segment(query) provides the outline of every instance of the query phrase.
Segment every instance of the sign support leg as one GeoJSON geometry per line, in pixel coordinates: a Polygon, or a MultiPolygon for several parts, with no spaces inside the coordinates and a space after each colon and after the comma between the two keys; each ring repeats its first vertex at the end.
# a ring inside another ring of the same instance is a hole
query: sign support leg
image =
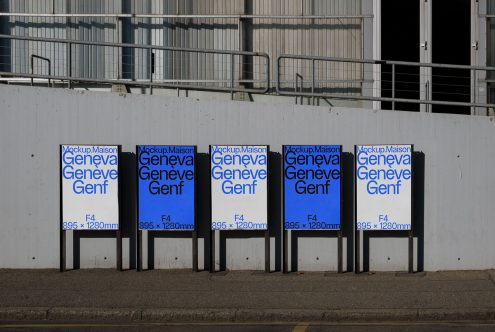
{"type": "Polygon", "coordinates": [[[283,231],[283,249],[282,247],[283,255],[283,273],[288,273],[288,231],[284,230],[283,231]]]}
{"type": "Polygon", "coordinates": [[[215,230],[210,230],[210,271],[208,272],[213,273],[215,272],[215,230]]]}
{"type": "Polygon", "coordinates": [[[413,231],[411,230],[409,231],[408,242],[408,271],[409,273],[413,273],[413,248],[414,250],[413,231]]]}
{"type": "Polygon", "coordinates": [[[60,272],[65,272],[66,270],[66,231],[61,229],[60,234],[60,272]]]}
{"type": "Polygon", "coordinates": [[[356,274],[360,273],[360,262],[361,258],[360,251],[360,232],[361,231],[357,230],[355,232],[355,272],[356,274]]]}
{"type": "Polygon", "coordinates": [[[265,273],[270,273],[270,237],[269,230],[266,230],[265,233],[265,273]]]}
{"type": "Polygon", "coordinates": [[[116,247],[117,269],[118,271],[122,271],[122,235],[121,230],[117,230],[119,231],[116,231],[116,237],[117,249],[116,247]]]}
{"type": "Polygon", "coordinates": [[[343,273],[343,245],[342,232],[340,229],[338,232],[338,273],[343,273]]]}
{"type": "Polygon", "coordinates": [[[192,233],[192,268],[193,272],[198,272],[198,235],[196,230],[195,229],[192,233]]]}
{"type": "Polygon", "coordinates": [[[143,239],[142,230],[138,230],[137,235],[137,271],[141,271],[143,270],[143,266],[142,261],[143,255],[142,251],[143,251],[142,247],[143,243],[143,239]]]}

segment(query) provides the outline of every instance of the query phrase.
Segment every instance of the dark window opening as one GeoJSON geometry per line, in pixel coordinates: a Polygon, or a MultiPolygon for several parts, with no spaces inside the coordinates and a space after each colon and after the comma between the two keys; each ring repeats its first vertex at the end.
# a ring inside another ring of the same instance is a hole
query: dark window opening
{"type": "MultiPolygon", "coordinates": [[[[470,49],[470,14],[470,0],[434,0],[432,3],[432,63],[470,65],[471,50],[470,49]]],[[[432,73],[432,99],[436,101],[471,102],[471,83],[470,70],[439,68],[433,68],[432,73]]],[[[437,105],[432,105],[432,112],[439,113],[470,114],[470,108],[466,107],[437,105]]]]}
{"type": "MultiPolygon", "coordinates": [[[[491,67],[495,66],[495,18],[487,18],[487,65],[491,67]]],[[[495,72],[491,71],[487,71],[488,87],[488,102],[492,104],[495,103],[495,72]]],[[[488,0],[487,5],[487,15],[495,15],[495,0],[488,0]]]]}
{"type": "MultiPolygon", "coordinates": [[[[420,6],[418,0],[382,0],[381,51],[383,60],[415,62],[419,62],[420,57],[419,48],[420,15],[419,10],[420,6]]],[[[419,68],[410,66],[396,66],[395,71],[395,98],[406,99],[419,100],[420,95],[419,84],[419,68]]],[[[388,66],[382,65],[382,97],[392,97],[392,66],[388,66]]],[[[415,111],[419,111],[419,104],[409,103],[395,103],[395,110],[415,111]]],[[[392,103],[388,102],[382,102],[382,109],[392,109],[392,103]]]]}
{"type": "MultiPolygon", "coordinates": [[[[4,38],[0,38],[0,71],[11,72],[11,40],[4,38]]],[[[3,34],[10,35],[9,22],[9,17],[0,17],[0,33],[3,34]]],[[[5,13],[9,12],[9,5],[8,1],[0,1],[0,11],[5,13]]]]}

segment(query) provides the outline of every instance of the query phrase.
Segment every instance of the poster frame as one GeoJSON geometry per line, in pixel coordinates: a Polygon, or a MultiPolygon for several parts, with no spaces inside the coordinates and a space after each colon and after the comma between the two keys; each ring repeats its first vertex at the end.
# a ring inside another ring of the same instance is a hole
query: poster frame
{"type": "MultiPolygon", "coordinates": [[[[283,258],[283,273],[289,273],[288,267],[289,239],[293,232],[291,231],[304,233],[310,231],[337,233],[337,241],[338,273],[343,273],[343,217],[344,201],[343,197],[344,193],[343,183],[344,176],[343,163],[342,159],[343,155],[343,146],[336,144],[291,144],[289,145],[282,145],[281,179],[282,201],[282,234],[283,248],[282,252],[283,258]],[[285,178],[285,146],[339,146],[340,148],[340,204],[339,229],[323,230],[287,230],[285,226],[286,209],[285,208],[285,189],[286,185],[285,178]]],[[[291,267],[291,272],[296,272],[291,267]]]]}
{"type": "Polygon", "coordinates": [[[361,231],[364,238],[364,232],[371,235],[385,232],[388,233],[396,233],[408,238],[408,273],[414,273],[414,252],[413,254],[414,246],[414,211],[415,181],[414,144],[395,144],[358,144],[354,145],[354,165],[353,169],[354,175],[354,222],[353,229],[354,227],[355,250],[355,273],[357,274],[361,273],[361,259],[362,255],[361,250],[361,231]],[[402,145],[411,146],[411,195],[410,199],[411,209],[411,226],[410,230],[358,230],[357,225],[357,212],[358,208],[357,189],[357,146],[397,146],[402,145]]]}
{"type": "Polygon", "coordinates": [[[118,180],[117,188],[118,192],[117,197],[118,202],[117,206],[118,212],[118,230],[92,230],[88,229],[84,230],[72,230],[73,236],[78,233],[82,232],[84,233],[107,232],[115,232],[116,244],[116,268],[118,271],[122,271],[122,242],[121,219],[122,217],[121,210],[122,180],[121,182],[122,158],[122,145],[116,144],[59,144],[59,206],[60,210],[59,214],[60,218],[59,224],[60,236],[59,242],[60,272],[64,272],[67,271],[66,264],[66,238],[67,236],[66,231],[63,227],[63,184],[62,167],[63,163],[62,159],[63,153],[63,146],[113,146],[117,147],[117,154],[118,162],[117,169],[118,175],[117,182],[118,180]]]}
{"type": "Polygon", "coordinates": [[[210,254],[210,266],[209,270],[211,274],[216,272],[215,263],[215,231],[218,231],[219,239],[221,232],[225,232],[229,233],[241,231],[259,232],[263,232],[265,241],[265,260],[264,273],[270,273],[270,196],[270,184],[271,180],[270,173],[270,145],[256,144],[210,144],[209,147],[209,182],[210,186],[209,191],[210,202],[209,200],[210,213],[209,220],[210,244],[209,248],[210,254]],[[243,146],[266,147],[267,163],[266,167],[267,173],[267,190],[266,194],[267,206],[267,228],[262,230],[212,230],[212,223],[213,200],[212,189],[212,172],[211,174],[212,164],[212,146],[243,146]]]}
{"type": "Polygon", "coordinates": [[[136,215],[137,253],[137,271],[143,271],[143,231],[146,231],[149,235],[153,234],[182,233],[191,233],[192,247],[192,272],[198,272],[198,233],[197,210],[197,191],[198,187],[197,185],[198,179],[197,172],[198,170],[197,145],[157,145],[143,144],[135,146],[136,160],[136,215]],[[159,230],[155,229],[149,230],[144,230],[140,229],[139,224],[140,220],[139,215],[139,204],[140,200],[139,193],[139,147],[142,146],[178,147],[192,146],[194,150],[193,154],[194,160],[194,207],[193,205],[194,225],[193,230],[159,230]]]}

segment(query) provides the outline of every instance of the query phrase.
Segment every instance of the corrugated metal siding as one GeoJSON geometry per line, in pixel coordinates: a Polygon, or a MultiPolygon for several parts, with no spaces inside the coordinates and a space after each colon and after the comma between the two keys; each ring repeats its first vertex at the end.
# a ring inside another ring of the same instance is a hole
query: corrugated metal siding
{"type": "MultiPolygon", "coordinates": [[[[55,43],[45,43],[30,41],[12,41],[11,46],[12,71],[17,72],[26,73],[30,73],[30,55],[36,55],[50,59],[51,63],[52,74],[57,75],[65,75],[66,71],[65,54],[66,56],[66,48],[63,44],[55,43]]],[[[9,20],[11,35],[53,38],[58,38],[63,39],[67,38],[66,29],[66,18],[30,18],[16,17],[9,20]]],[[[48,1],[44,0],[9,0],[9,12],[40,13],[65,12],[65,0],[48,1]]],[[[41,60],[35,60],[33,64],[33,71],[37,74],[48,74],[48,63],[41,60]]]]}
{"type": "MultiPolygon", "coordinates": [[[[65,39],[67,38],[85,41],[120,42],[116,18],[56,18],[16,17],[10,19],[11,35],[65,39]]],[[[121,13],[121,0],[57,0],[53,1],[41,0],[10,0],[10,12],[40,13],[121,13]]],[[[72,75],[78,77],[105,78],[117,78],[119,59],[119,50],[115,48],[109,48],[74,45],[72,49],[72,75]]],[[[60,43],[47,43],[27,41],[12,41],[12,70],[16,72],[23,72],[28,73],[30,69],[29,58],[33,54],[48,58],[52,61],[52,74],[57,75],[67,75],[67,46],[60,43]]],[[[48,66],[46,61],[34,60],[34,72],[48,74],[48,66]]]]}
{"type": "MultiPolygon", "coordinates": [[[[115,18],[16,18],[9,20],[13,35],[76,39],[87,41],[124,42],[180,47],[231,50],[238,50],[247,43],[247,50],[268,53],[274,62],[281,53],[332,56],[355,58],[362,58],[362,46],[361,19],[272,19],[258,18],[247,21],[246,42],[240,38],[239,18],[182,18],[178,19],[138,18],[119,20],[115,18]]],[[[266,15],[361,15],[361,0],[126,0],[55,0],[52,6],[52,0],[9,0],[10,12],[47,13],[120,13],[124,12],[142,14],[243,14],[266,15]]],[[[130,78],[138,80],[150,79],[150,50],[120,50],[116,48],[77,45],[72,47],[72,76],[97,78],[130,78]]],[[[231,56],[154,50],[154,72],[152,77],[154,81],[175,80],[224,80],[223,86],[229,86],[231,77],[231,56]]],[[[54,75],[65,75],[67,66],[66,49],[65,45],[20,41],[14,41],[12,49],[13,72],[29,72],[29,55],[35,54],[53,59],[54,75]]],[[[335,80],[360,80],[362,76],[361,68],[343,64],[328,64],[318,63],[316,78],[319,85],[328,86],[330,80],[333,87],[345,86],[335,80]]],[[[306,86],[311,77],[310,62],[295,61],[284,65],[280,74],[283,79],[293,84],[296,73],[303,75],[306,86]]],[[[265,60],[254,58],[252,65],[246,67],[247,77],[264,80],[265,60]]],[[[35,61],[35,73],[47,73],[47,64],[40,61],[35,61]]],[[[241,58],[236,55],[234,76],[238,78],[241,58]]],[[[271,76],[275,75],[275,65],[273,65],[271,76]]]]}
{"type": "MultiPolygon", "coordinates": [[[[290,54],[328,56],[348,58],[362,58],[362,48],[361,19],[357,18],[321,19],[301,19],[284,20],[280,19],[255,19],[253,25],[253,43],[254,51],[267,52],[274,62],[280,54],[290,54]]],[[[301,17],[315,15],[361,15],[361,0],[276,0],[272,1],[254,0],[253,9],[255,15],[297,15],[301,17]]],[[[355,66],[334,63],[329,64],[318,62],[316,66],[316,79],[321,86],[331,80],[360,80],[362,76],[361,70],[355,66]]],[[[306,82],[311,81],[311,61],[286,60],[280,74],[282,80],[294,82],[296,73],[301,75],[306,82]]],[[[257,75],[262,75],[263,67],[255,64],[257,75]]],[[[275,74],[275,66],[272,66],[272,78],[275,74]]]]}
{"type": "MultiPolygon", "coordinates": [[[[133,28],[136,39],[136,43],[149,41],[152,45],[192,48],[235,50],[239,49],[238,19],[195,18],[169,19],[151,18],[153,19],[134,19],[133,28]]],[[[162,51],[154,50],[155,64],[153,77],[154,81],[181,79],[200,80],[230,80],[230,56],[181,52],[162,51]]],[[[197,15],[220,14],[240,14],[244,6],[244,1],[218,0],[189,0],[177,2],[176,0],[158,0],[144,1],[134,0],[134,12],[139,13],[197,15]]],[[[136,77],[144,79],[149,77],[148,52],[136,51],[136,77]]]]}
{"type": "MultiPolygon", "coordinates": [[[[104,78],[113,79],[118,78],[120,59],[120,51],[116,48],[95,46],[73,45],[72,75],[77,77],[104,78]]],[[[118,22],[117,18],[72,18],[69,20],[68,33],[69,38],[83,41],[104,42],[120,42],[118,22]]],[[[121,0],[67,0],[67,12],[72,13],[121,13],[122,7],[121,0]]]]}

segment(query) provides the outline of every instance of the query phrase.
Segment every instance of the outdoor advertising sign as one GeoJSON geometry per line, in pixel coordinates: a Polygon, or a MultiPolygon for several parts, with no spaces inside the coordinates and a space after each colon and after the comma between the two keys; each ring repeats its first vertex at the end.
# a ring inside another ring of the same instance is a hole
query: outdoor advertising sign
{"type": "Polygon", "coordinates": [[[412,211],[412,145],[361,145],[355,147],[356,165],[356,226],[358,230],[411,230],[412,219],[411,215],[412,211]]]}
{"type": "Polygon", "coordinates": [[[215,145],[210,146],[211,168],[212,230],[266,230],[268,221],[267,210],[268,186],[268,146],[254,146],[246,145],[238,146],[215,145]]]}
{"type": "Polygon", "coordinates": [[[113,145],[61,145],[61,172],[62,230],[119,230],[119,225],[119,146],[113,145]]]}
{"type": "Polygon", "coordinates": [[[170,146],[144,145],[137,146],[138,166],[138,221],[140,230],[168,230],[191,231],[195,229],[195,164],[196,146],[170,146]]]}
{"type": "Polygon", "coordinates": [[[341,202],[341,145],[287,145],[283,147],[284,179],[284,225],[286,230],[340,230],[341,202]]]}

